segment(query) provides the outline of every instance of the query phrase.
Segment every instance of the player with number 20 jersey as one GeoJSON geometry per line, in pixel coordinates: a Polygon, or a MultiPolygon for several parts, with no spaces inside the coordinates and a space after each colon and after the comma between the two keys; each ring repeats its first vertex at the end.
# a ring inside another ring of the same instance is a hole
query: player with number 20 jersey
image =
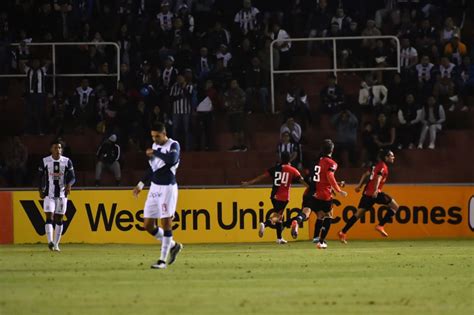
{"type": "Polygon", "coordinates": [[[269,169],[263,174],[247,182],[242,182],[242,185],[247,186],[258,182],[269,176],[272,180],[272,190],[270,198],[277,216],[274,217],[276,222],[269,219],[264,222],[260,223],[259,236],[262,237],[264,232],[265,227],[275,227],[277,235],[277,244],[284,244],[288,242],[282,238],[282,233],[283,227],[282,223],[283,217],[283,213],[289,201],[289,193],[291,185],[294,179],[298,179],[300,183],[308,187],[307,183],[306,183],[298,170],[289,164],[290,156],[287,151],[281,154],[281,163],[269,169]]]}

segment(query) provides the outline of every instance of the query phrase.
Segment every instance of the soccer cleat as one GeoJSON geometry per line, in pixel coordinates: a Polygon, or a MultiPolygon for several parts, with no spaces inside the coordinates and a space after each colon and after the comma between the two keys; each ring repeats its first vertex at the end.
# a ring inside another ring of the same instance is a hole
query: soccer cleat
{"type": "Polygon", "coordinates": [[[54,244],[55,243],[51,242],[49,244],[48,242],[48,247],[52,252],[54,249],[54,244]]]}
{"type": "Polygon", "coordinates": [[[175,261],[177,256],[183,248],[183,245],[179,243],[176,242],[175,246],[170,249],[168,265],[170,265],[175,261]]]}
{"type": "Polygon", "coordinates": [[[259,227],[258,234],[258,235],[260,238],[263,237],[265,228],[265,224],[261,222],[259,227]]]}
{"type": "Polygon", "coordinates": [[[338,234],[339,240],[342,242],[340,243],[347,244],[347,239],[346,234],[341,231],[339,231],[338,234]]]}
{"type": "Polygon", "coordinates": [[[166,269],[167,267],[167,263],[162,260],[158,260],[156,264],[151,265],[151,268],[154,269],[166,269]]]}
{"type": "Polygon", "coordinates": [[[298,227],[299,229],[298,222],[295,220],[293,220],[291,224],[291,237],[292,235],[293,239],[296,239],[298,236],[298,227]]]}
{"type": "Polygon", "coordinates": [[[316,244],[318,245],[316,245],[318,249],[325,249],[327,248],[327,244],[324,240],[323,243],[319,242],[316,244]]]}
{"type": "Polygon", "coordinates": [[[388,233],[385,231],[383,226],[378,225],[374,228],[384,237],[388,237],[388,233]]]}
{"type": "Polygon", "coordinates": [[[315,237],[312,241],[314,243],[318,243],[319,241],[319,237],[315,237]]]}
{"type": "Polygon", "coordinates": [[[281,238],[283,239],[277,239],[276,242],[278,244],[287,244],[288,243],[285,239],[281,238]]]}
{"type": "Polygon", "coordinates": [[[59,252],[61,251],[58,245],[54,245],[53,249],[51,250],[59,252]]]}

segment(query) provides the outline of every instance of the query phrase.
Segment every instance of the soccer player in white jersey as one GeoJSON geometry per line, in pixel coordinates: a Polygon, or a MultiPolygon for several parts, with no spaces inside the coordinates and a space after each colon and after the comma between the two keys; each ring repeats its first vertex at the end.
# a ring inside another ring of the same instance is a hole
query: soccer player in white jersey
{"type": "Polygon", "coordinates": [[[40,176],[39,187],[40,198],[44,199],[43,206],[46,216],[45,227],[49,250],[60,252],[59,245],[63,229],[63,218],[67,209],[67,198],[75,181],[75,175],[72,162],[69,158],[62,156],[62,146],[61,142],[56,140],[52,142],[50,147],[51,155],[43,158],[39,167],[40,176]],[[53,222],[56,225],[53,232],[53,222]]]}
{"type": "Polygon", "coordinates": [[[156,264],[150,266],[154,269],[164,269],[175,261],[176,257],[183,248],[182,244],[174,241],[172,235],[172,222],[176,209],[178,194],[178,188],[175,175],[179,164],[180,150],[179,142],[167,137],[165,126],[159,122],[151,128],[151,135],[153,142],[152,148],[146,149],[146,154],[149,159],[150,169],[142,180],[137,185],[132,192],[136,198],[140,192],[144,187],[146,182],[151,181],[150,188],[144,208],[144,227],[147,232],[162,242],[161,247],[161,255],[156,264]],[[156,225],[156,219],[161,219],[161,227],[156,225]]]}

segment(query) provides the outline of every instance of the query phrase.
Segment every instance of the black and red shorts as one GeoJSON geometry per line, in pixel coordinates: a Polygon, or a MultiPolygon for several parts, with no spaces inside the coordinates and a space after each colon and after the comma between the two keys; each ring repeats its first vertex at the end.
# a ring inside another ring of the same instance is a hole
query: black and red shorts
{"type": "Polygon", "coordinates": [[[273,206],[274,212],[276,212],[280,214],[282,214],[284,210],[285,210],[287,205],[289,201],[283,201],[277,200],[273,198],[271,198],[271,201],[273,206]]]}
{"type": "Polygon", "coordinates": [[[366,210],[371,208],[374,204],[378,204],[387,205],[391,203],[392,199],[392,197],[382,192],[379,192],[376,198],[371,197],[364,194],[362,196],[359,203],[358,208],[360,209],[364,209],[366,210]]]}

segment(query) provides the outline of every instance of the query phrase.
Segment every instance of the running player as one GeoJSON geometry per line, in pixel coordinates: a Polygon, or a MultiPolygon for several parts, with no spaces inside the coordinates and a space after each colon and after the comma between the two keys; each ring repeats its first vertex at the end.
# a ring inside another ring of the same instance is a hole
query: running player
{"type": "Polygon", "coordinates": [[[72,162],[69,158],[62,156],[62,151],[63,147],[60,141],[56,140],[51,143],[50,151],[52,155],[42,158],[39,168],[39,190],[40,198],[44,199],[43,204],[44,211],[46,215],[45,228],[49,250],[60,252],[59,245],[63,229],[63,218],[67,209],[67,198],[75,181],[75,175],[72,162]],[[53,222],[55,225],[53,237],[53,222]]]}
{"type": "MultiPolygon", "coordinates": [[[[368,182],[365,187],[364,191],[360,200],[357,212],[349,219],[345,226],[338,234],[340,241],[345,244],[347,243],[347,237],[346,235],[349,230],[365,212],[375,204],[379,204],[388,205],[390,209],[375,228],[383,237],[388,237],[388,235],[384,229],[385,224],[390,221],[391,217],[395,214],[399,207],[395,200],[387,194],[381,191],[388,177],[388,167],[386,163],[393,164],[395,159],[394,153],[390,150],[384,149],[379,152],[379,161],[372,170],[368,182]]],[[[364,181],[367,174],[366,172],[362,177],[356,191],[360,191],[360,188],[364,181]]]]}
{"type": "Polygon", "coordinates": [[[296,179],[307,188],[309,186],[304,180],[300,173],[297,169],[290,165],[290,154],[285,151],[281,153],[281,163],[269,169],[263,174],[249,181],[242,182],[242,186],[246,186],[254,184],[268,177],[272,177],[273,185],[270,199],[274,208],[274,210],[278,215],[275,220],[269,219],[264,222],[261,222],[258,233],[259,237],[263,237],[265,227],[271,227],[275,226],[277,235],[277,244],[285,244],[288,242],[282,238],[283,223],[282,225],[283,213],[289,201],[289,191],[294,178],[296,179]]]}
{"type": "Polygon", "coordinates": [[[322,230],[314,236],[318,238],[317,248],[322,249],[328,248],[325,239],[330,229],[332,218],[332,205],[333,201],[332,196],[333,191],[335,191],[345,198],[348,192],[342,191],[334,176],[334,174],[337,169],[337,163],[332,159],[332,155],[334,148],[334,143],[329,139],[324,139],[322,147],[322,151],[323,155],[314,167],[312,171],[312,180],[314,187],[314,193],[311,198],[307,197],[302,210],[293,220],[291,224],[291,233],[294,239],[298,234],[298,224],[306,220],[312,211],[316,211],[319,220],[321,220],[321,226],[316,228],[322,230]]]}
{"type": "Polygon", "coordinates": [[[178,188],[175,175],[179,164],[180,150],[180,146],[178,142],[167,137],[165,126],[159,123],[151,127],[151,135],[153,142],[152,148],[146,149],[146,154],[149,159],[150,169],[144,177],[133,190],[133,194],[136,198],[144,187],[146,182],[151,181],[150,188],[144,208],[144,227],[147,232],[162,242],[161,247],[161,255],[156,264],[150,266],[154,269],[163,269],[172,264],[183,247],[180,243],[174,241],[172,235],[172,222],[176,209],[178,194],[178,188]],[[161,219],[161,228],[156,225],[156,219],[161,219]]]}

